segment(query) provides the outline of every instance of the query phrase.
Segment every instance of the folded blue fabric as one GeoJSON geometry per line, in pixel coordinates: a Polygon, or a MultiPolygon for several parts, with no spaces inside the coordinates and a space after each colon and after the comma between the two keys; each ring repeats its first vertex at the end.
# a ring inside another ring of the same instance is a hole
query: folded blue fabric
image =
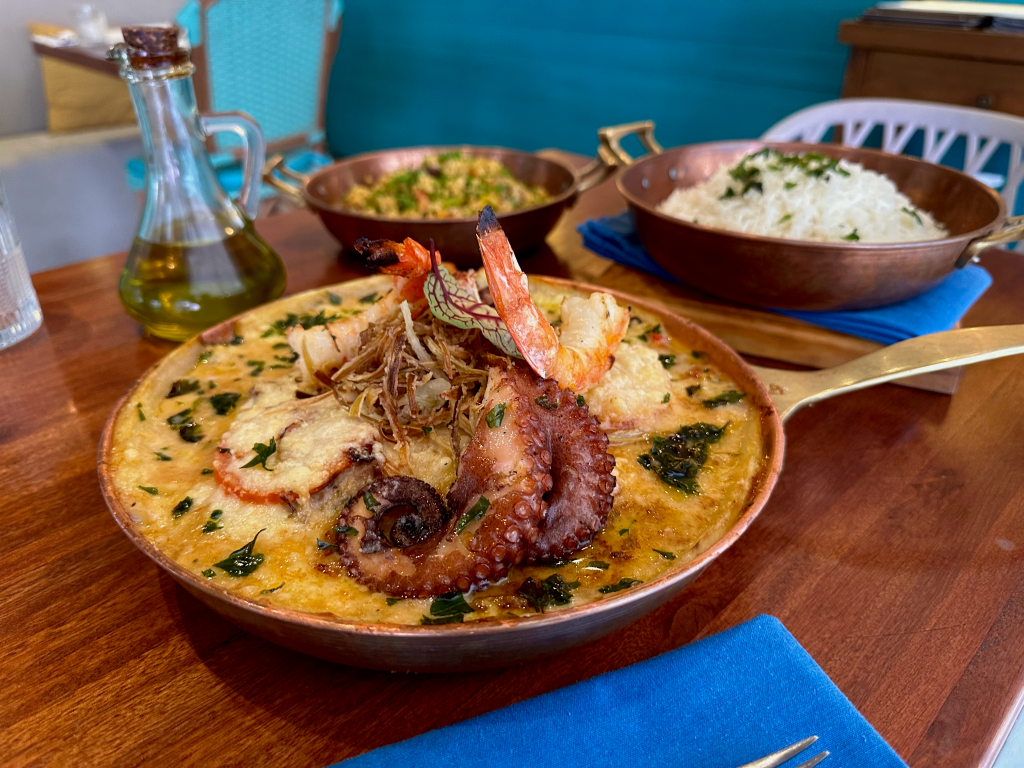
{"type": "Polygon", "coordinates": [[[549,768],[560,765],[588,768],[599,766],[734,768],[815,734],[820,737],[810,750],[785,765],[792,766],[823,750],[831,751],[835,765],[847,768],[883,768],[906,765],[866,721],[777,619],[762,615],[725,632],[646,661],[409,740],[375,750],[345,762],[343,768],[373,768],[391,766],[434,768],[451,763],[464,768],[549,768]]]}
{"type": "MultiPolygon", "coordinates": [[[[771,311],[844,333],[888,344],[918,336],[951,329],[992,283],[992,279],[984,269],[974,264],[960,270],[956,270],[937,287],[916,297],[888,306],[864,310],[813,312],[771,309],[771,311]]],[[[672,282],[680,282],[655,262],[643,247],[637,234],[631,213],[627,211],[619,215],[589,220],[578,227],[586,247],[598,254],[629,267],[645,271],[672,282]]]]}

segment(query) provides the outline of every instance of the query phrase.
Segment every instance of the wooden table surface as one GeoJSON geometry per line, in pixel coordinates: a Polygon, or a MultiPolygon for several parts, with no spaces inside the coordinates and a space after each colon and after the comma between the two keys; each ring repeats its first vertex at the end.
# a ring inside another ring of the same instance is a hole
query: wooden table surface
{"type": "MultiPolygon", "coordinates": [[[[1014,716],[1024,683],[1024,359],[1008,358],[969,367],[954,397],[887,385],[850,394],[801,410],[787,425],[788,463],[771,501],[749,531],[682,595],[625,630],[571,652],[524,666],[470,674],[435,676],[388,674],[330,664],[289,651],[241,631],[198,603],[129,543],[108,513],[98,489],[95,454],[101,430],[116,399],[171,346],[143,338],[118,304],[116,286],[124,255],[113,255],[34,276],[46,323],[34,337],[0,354],[0,512],[4,524],[0,543],[0,641],[5,652],[0,680],[0,765],[265,765],[320,766],[653,656],[767,612],[778,617],[888,742],[913,766],[968,766],[991,763],[1014,716]]],[[[623,204],[607,182],[586,195],[549,238],[550,247],[523,260],[526,271],[572,276],[664,298],[682,295],[642,275],[601,261],[584,251],[573,226],[591,215],[618,211],[623,204]]],[[[293,292],[359,275],[313,215],[300,211],[260,222],[259,229],[286,260],[293,292]]],[[[1024,322],[1024,259],[996,252],[984,257],[996,283],[965,319],[971,325],[1024,322]]]]}

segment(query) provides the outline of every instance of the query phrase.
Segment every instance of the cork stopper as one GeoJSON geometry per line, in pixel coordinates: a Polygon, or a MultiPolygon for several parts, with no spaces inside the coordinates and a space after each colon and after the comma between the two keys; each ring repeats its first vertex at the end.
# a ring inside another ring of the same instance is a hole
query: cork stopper
{"type": "Polygon", "coordinates": [[[152,68],[187,61],[189,53],[178,46],[178,29],[173,25],[136,26],[121,27],[127,54],[133,67],[138,68],[152,68]]]}

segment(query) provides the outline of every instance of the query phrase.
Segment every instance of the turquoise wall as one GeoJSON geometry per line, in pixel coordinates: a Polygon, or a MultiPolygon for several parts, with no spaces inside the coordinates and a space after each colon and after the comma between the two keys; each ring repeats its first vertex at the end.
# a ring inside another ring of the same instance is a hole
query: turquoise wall
{"type": "Polygon", "coordinates": [[[327,106],[327,136],[332,153],[341,156],[374,149],[430,143],[495,144],[531,150],[555,146],[593,155],[599,126],[650,118],[657,122],[658,138],[666,146],[707,140],[756,137],[776,121],[802,107],[838,97],[848,50],[835,41],[840,20],[857,17],[871,0],[718,0],[712,2],[592,0],[504,0],[346,0],[341,43],[332,75],[327,106]]]}

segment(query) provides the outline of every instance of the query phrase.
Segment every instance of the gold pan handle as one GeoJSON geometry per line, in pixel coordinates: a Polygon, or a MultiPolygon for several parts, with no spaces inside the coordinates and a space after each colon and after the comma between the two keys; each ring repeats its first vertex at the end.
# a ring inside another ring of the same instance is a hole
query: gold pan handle
{"type": "Polygon", "coordinates": [[[753,366],[755,372],[765,384],[782,419],[786,419],[801,406],[840,394],[908,376],[1024,353],[1024,325],[1005,325],[962,329],[931,334],[903,341],[835,367],[816,371],[787,371],[753,366]]]}
{"type": "Polygon", "coordinates": [[[283,156],[278,154],[269,158],[263,168],[263,180],[274,188],[290,197],[301,206],[306,206],[302,191],[309,177],[288,168],[285,164],[283,156]],[[298,184],[289,183],[285,179],[289,179],[298,184]]]}
{"type": "Polygon", "coordinates": [[[986,249],[1019,241],[1024,239],[1024,216],[1012,216],[1006,218],[1001,227],[995,232],[971,242],[963,252],[956,262],[956,267],[961,268],[971,261],[976,260],[979,254],[986,249]]]}

